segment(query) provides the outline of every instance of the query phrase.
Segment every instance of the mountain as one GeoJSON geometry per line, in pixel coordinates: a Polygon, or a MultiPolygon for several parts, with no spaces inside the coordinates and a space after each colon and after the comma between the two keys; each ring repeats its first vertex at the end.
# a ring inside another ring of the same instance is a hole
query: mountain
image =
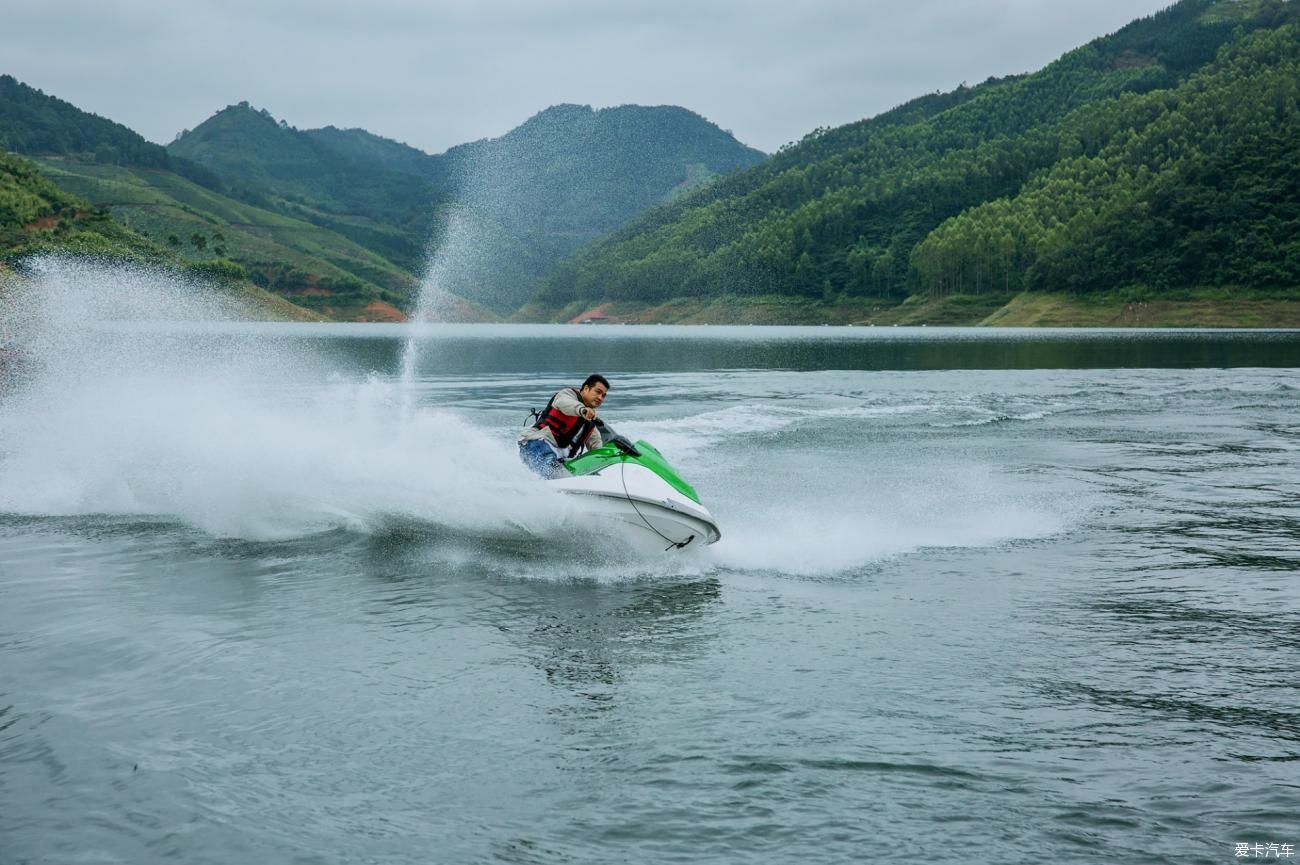
{"type": "Polygon", "coordinates": [[[245,102],[221,110],[162,149],[125,127],[0,75],[0,142],[36,160],[45,176],[144,233],[170,254],[194,262],[227,257],[245,269],[251,280],[333,317],[365,317],[376,303],[393,315],[412,306],[418,280],[428,275],[444,291],[468,300],[456,313],[485,317],[513,311],[530,296],[565,256],[644,211],[766,158],[703,118],[682,108],[626,106],[599,110],[573,104],[549,107],[502,137],[464,144],[436,156],[360,129],[296,129],[245,102]]]}
{"type": "Polygon", "coordinates": [[[433,217],[432,202],[443,196],[424,175],[391,170],[382,162],[366,158],[353,146],[331,147],[331,143],[351,142],[356,136],[305,133],[244,102],[221,110],[193,130],[184,132],[166,148],[170,154],[195,162],[262,193],[262,200],[254,202],[332,230],[378,253],[410,273],[419,272],[433,217]]]}
{"type": "Polygon", "coordinates": [[[920,98],[870,120],[814,132],[762,164],[649,212],[566,261],[537,294],[535,314],[562,316],[602,302],[773,296],[831,303],[858,298],[896,304],[904,298],[976,293],[1009,295],[1021,289],[1164,291],[1232,285],[1300,285],[1300,225],[1295,207],[1297,34],[1298,3],[1278,0],[1187,0],[1068,53],[1041,71],[920,98]]]}
{"type": "Polygon", "coordinates": [[[0,75],[0,149],[22,154],[89,154],[102,163],[171,168],[171,162],[165,149],[150,142],[126,127],[96,115],[85,112],[66,102],[18,81],[10,75],[0,75]]]}
{"type": "Polygon", "coordinates": [[[674,106],[645,107],[628,105],[598,110],[582,105],[559,105],[546,109],[502,137],[453,148],[443,158],[454,163],[470,205],[490,213],[514,229],[531,230],[540,220],[545,224],[541,233],[606,231],[626,221],[629,215],[673,198],[717,176],[729,174],[764,161],[765,155],[736,141],[733,136],[693,112],[674,106]]]}
{"type": "Polygon", "coordinates": [[[1254,32],[1228,44],[1215,60],[1178,87],[1088,107],[1061,124],[1063,150],[1050,168],[1028,180],[1014,197],[983,203],[936,227],[911,253],[911,270],[918,289],[936,295],[997,288],[1094,294],[1116,286],[1162,292],[1198,287],[1288,292],[1300,284],[1300,119],[1300,25],[1254,32]]]}
{"type": "Polygon", "coordinates": [[[354,164],[375,166],[390,171],[411,175],[421,176],[429,174],[433,171],[434,158],[420,150],[357,128],[341,129],[331,126],[318,129],[306,130],[305,135],[339,156],[349,160],[354,164]]]}
{"type": "Polygon", "coordinates": [[[545,110],[502,137],[463,144],[435,157],[361,130],[297,130],[244,103],[224,109],[172,143],[167,151],[269,192],[277,209],[328,227],[379,252],[413,273],[421,271],[425,249],[447,247],[458,250],[455,266],[439,269],[446,289],[506,313],[524,301],[564,256],[644,210],[716,177],[761,162],[765,157],[698,115],[681,108],[624,106],[596,111],[587,106],[561,105],[545,110]]]}
{"type": "Polygon", "coordinates": [[[0,153],[0,302],[4,292],[13,286],[6,273],[30,257],[45,254],[73,254],[146,265],[206,282],[214,289],[235,293],[253,309],[270,318],[312,319],[314,315],[246,282],[242,268],[227,260],[186,261],[165,247],[113,219],[106,210],[59,188],[44,176],[35,163],[13,154],[0,153]]]}
{"type": "Polygon", "coordinates": [[[63,155],[103,164],[168,169],[212,189],[221,189],[222,181],[211,172],[192,162],[170,156],[164,147],[148,141],[125,126],[80,109],[65,101],[18,81],[10,75],[0,75],[0,150],[31,156],[63,155]]]}
{"type": "Polygon", "coordinates": [[[46,179],[113,217],[179,262],[194,268],[223,259],[234,260],[257,285],[274,290],[298,304],[335,318],[402,317],[397,308],[407,305],[416,288],[416,276],[369,247],[294,214],[292,205],[273,211],[273,196],[257,183],[225,177],[149,142],[124,126],[96,116],[6,76],[0,78],[0,139],[33,159],[46,179]]]}
{"type": "Polygon", "coordinates": [[[447,270],[448,291],[479,298],[499,311],[513,310],[527,300],[558,263],[586,243],[617,228],[641,212],[671,200],[714,179],[760,163],[767,157],[693,112],[675,106],[622,106],[598,110],[582,105],[558,105],[541,112],[502,137],[454,148],[441,158],[451,163],[447,175],[456,179],[464,233],[469,234],[474,250],[447,270]]]}
{"type": "Polygon", "coordinates": [[[108,212],[62,190],[42,176],[35,164],[16,155],[0,153],[0,260],[14,262],[23,256],[45,252],[71,251],[143,261],[156,260],[165,256],[165,252],[154,243],[112,220],[108,212]]]}
{"type": "Polygon", "coordinates": [[[240,265],[253,283],[276,292],[294,303],[332,318],[394,317],[395,309],[404,305],[416,286],[413,277],[386,259],[354,241],[306,221],[248,204],[202,187],[174,173],[158,169],[106,165],[62,157],[42,157],[35,160],[43,174],[61,188],[111,210],[113,218],[161,246],[178,259],[195,265],[214,259],[228,259],[240,265]]]}

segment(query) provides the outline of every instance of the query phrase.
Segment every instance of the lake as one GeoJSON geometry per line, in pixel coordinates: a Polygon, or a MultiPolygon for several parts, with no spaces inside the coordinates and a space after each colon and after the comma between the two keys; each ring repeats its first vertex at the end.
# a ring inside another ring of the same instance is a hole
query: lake
{"type": "Polygon", "coordinates": [[[276,325],[143,322],[29,327],[30,359],[0,397],[0,855],[4,863],[513,863],[1234,862],[1243,843],[1279,858],[1300,843],[1300,331],[1028,331],[922,328],[276,325]],[[564,507],[519,465],[513,441],[529,410],[591,371],[612,381],[602,414],[626,436],[651,440],[697,489],[722,526],[722,541],[705,549],[644,553],[564,507]],[[411,375],[401,373],[409,337],[416,338],[411,375]]]}

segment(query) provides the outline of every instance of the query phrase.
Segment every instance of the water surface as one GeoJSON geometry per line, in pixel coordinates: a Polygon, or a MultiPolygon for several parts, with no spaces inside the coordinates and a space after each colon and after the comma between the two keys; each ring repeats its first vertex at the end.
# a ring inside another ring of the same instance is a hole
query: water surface
{"type": "Polygon", "coordinates": [[[406,328],[157,324],[90,327],[5,394],[0,429],[0,862],[520,863],[623,862],[1230,862],[1237,843],[1300,843],[1300,688],[1299,336],[1294,332],[994,331],[842,328],[425,327],[414,382],[399,380],[406,328]],[[688,556],[638,552],[539,489],[516,462],[512,436],[529,409],[594,369],[612,379],[603,414],[625,434],[654,441],[718,515],[724,540],[688,556]]]}

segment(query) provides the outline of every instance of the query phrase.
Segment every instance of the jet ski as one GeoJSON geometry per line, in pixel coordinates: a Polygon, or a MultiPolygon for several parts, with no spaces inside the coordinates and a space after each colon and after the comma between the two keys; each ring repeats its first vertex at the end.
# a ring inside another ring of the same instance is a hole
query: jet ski
{"type": "Polygon", "coordinates": [[[644,440],[631,442],[602,423],[602,431],[611,437],[602,446],[562,463],[569,474],[547,481],[558,491],[578,497],[597,513],[623,521],[661,539],[669,549],[716,543],[721,535],[716,521],[692,486],[686,482],[653,446],[644,440]]]}

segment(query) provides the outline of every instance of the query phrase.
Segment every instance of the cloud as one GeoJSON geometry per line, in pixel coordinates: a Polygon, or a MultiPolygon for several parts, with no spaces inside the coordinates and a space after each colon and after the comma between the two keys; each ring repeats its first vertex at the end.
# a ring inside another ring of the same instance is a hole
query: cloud
{"type": "Polygon", "coordinates": [[[733,131],[742,141],[770,152],[819,126],[838,125],[873,115],[923,93],[1041,67],[1062,53],[1167,4],[1161,0],[1097,0],[1088,4],[1062,4],[1038,0],[972,0],[959,6],[938,0],[898,3],[815,0],[802,4],[711,0],[646,2],[498,0],[458,4],[423,0],[232,0],[203,4],[164,3],[160,0],[103,0],[97,3],[46,2],[8,11],[0,46],[9,74],[83,108],[119,121],[162,144],[229,104],[245,99],[298,127],[359,126],[434,153],[466,141],[502,134],[549,105],[566,101],[601,106],[632,103],[682,105],[733,131]]]}

